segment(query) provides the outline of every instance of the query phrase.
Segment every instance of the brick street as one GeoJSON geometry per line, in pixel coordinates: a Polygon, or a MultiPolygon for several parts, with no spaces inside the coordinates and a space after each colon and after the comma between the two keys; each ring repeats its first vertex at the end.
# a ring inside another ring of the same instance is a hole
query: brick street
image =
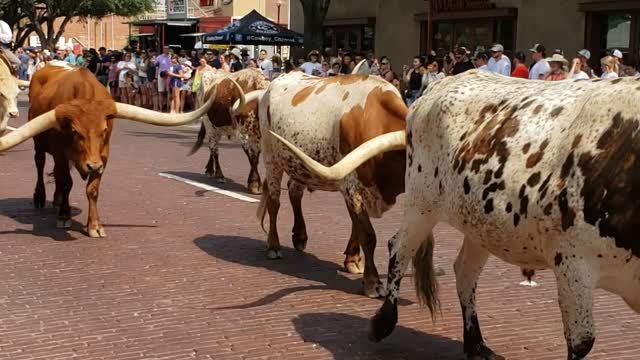
{"type": "MultiPolygon", "coordinates": [[[[410,276],[403,282],[398,328],[381,344],[371,344],[366,337],[368,321],[382,303],[360,295],[360,277],[342,272],[343,253],[351,228],[342,197],[333,193],[306,193],[303,203],[310,238],[305,254],[293,251],[289,234],[294,219],[284,190],[279,225],[284,259],[270,262],[264,255],[266,237],[254,215],[257,205],[159,176],[162,171],[246,195],[245,188],[249,165],[236,142],[224,142],[220,156],[226,176],[234,181],[220,186],[202,175],[209,150],[185,157],[196,136],[197,127],[166,129],[117,120],[112,140],[110,160],[100,189],[99,210],[109,238],[92,240],[84,234],[87,206],[83,182],[75,171],[71,199],[74,221],[71,231],[55,230],[56,214],[52,207],[53,179],[47,178],[47,208],[35,210],[31,199],[36,179],[32,140],[0,156],[0,359],[164,359],[462,359],[462,322],[452,266],[462,239],[461,234],[442,223],[436,230],[436,264],[447,272],[439,278],[442,309],[434,325],[427,310],[418,306],[410,276]]],[[[519,269],[491,257],[481,277],[478,290],[478,315],[488,346],[509,359],[566,359],[566,351],[553,274],[549,271],[538,272],[535,279],[541,286],[534,288],[518,285],[523,280],[519,269]]],[[[590,359],[638,359],[640,319],[620,298],[601,291],[595,292],[597,339],[590,359]]],[[[387,241],[402,220],[398,206],[374,223],[378,236],[376,263],[384,280],[387,267],[387,241]]],[[[28,109],[23,101],[20,121],[11,121],[12,127],[23,123],[28,109]]],[[[52,172],[53,160],[48,156],[46,172],[52,172]]]]}

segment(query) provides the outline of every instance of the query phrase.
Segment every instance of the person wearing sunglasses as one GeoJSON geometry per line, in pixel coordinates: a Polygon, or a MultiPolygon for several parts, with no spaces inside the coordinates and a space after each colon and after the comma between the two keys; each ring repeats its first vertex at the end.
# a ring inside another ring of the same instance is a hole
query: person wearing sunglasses
{"type": "Polygon", "coordinates": [[[500,44],[494,44],[490,50],[491,52],[491,58],[487,64],[490,71],[495,72],[501,74],[505,76],[511,76],[511,62],[508,57],[503,54],[505,48],[500,44]]]}

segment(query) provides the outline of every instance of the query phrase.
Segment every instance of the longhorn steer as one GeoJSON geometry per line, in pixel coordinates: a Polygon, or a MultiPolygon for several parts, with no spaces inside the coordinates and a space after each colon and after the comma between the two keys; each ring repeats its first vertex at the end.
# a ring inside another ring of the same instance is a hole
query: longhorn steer
{"type": "Polygon", "coordinates": [[[58,227],[67,228],[71,225],[70,217],[69,194],[73,185],[69,165],[74,165],[84,180],[88,179],[86,190],[89,203],[87,230],[90,237],[104,237],[106,234],[98,216],[97,203],[100,181],[109,156],[109,142],[113,126],[113,120],[117,117],[160,126],[175,126],[188,123],[196,119],[206,112],[212,101],[207,102],[204,106],[194,112],[180,115],[160,113],[129,105],[114,102],[106,88],[98,82],[93,74],[84,68],[79,68],[53,63],[35,73],[31,83],[30,98],[29,122],[10,134],[0,138],[0,151],[4,151],[34,136],[35,150],[35,159],[38,177],[33,199],[37,208],[44,207],[46,198],[43,175],[45,160],[45,153],[50,153],[55,160],[54,173],[56,188],[54,195],[54,205],[59,206],[58,227]]]}
{"type": "Polygon", "coordinates": [[[446,221],[464,233],[464,243],[455,263],[456,283],[464,320],[464,350],[469,357],[483,359],[500,358],[484,344],[476,313],[476,284],[488,256],[492,254],[509,263],[529,269],[552,269],[557,279],[558,297],[570,359],[582,359],[589,353],[595,340],[592,289],[601,288],[619,295],[636,313],[640,312],[640,137],[640,113],[637,102],[640,79],[617,79],[610,81],[527,82],[480,71],[472,71],[440,81],[412,107],[407,119],[406,138],[401,131],[394,141],[375,139],[364,149],[356,150],[331,170],[306,159],[313,171],[337,178],[346,175],[367,159],[378,156],[383,149],[375,149],[380,145],[407,149],[406,196],[403,225],[389,243],[390,255],[387,299],[372,321],[370,336],[375,342],[389,335],[397,323],[397,302],[400,282],[412,255],[416,270],[415,281],[419,296],[433,311],[437,304],[437,285],[433,272],[433,227],[439,221],[446,221]]]}
{"type": "Polygon", "coordinates": [[[17,79],[13,68],[9,62],[4,56],[0,54],[0,135],[2,135],[6,130],[9,118],[16,118],[19,116],[18,103],[19,86],[29,87],[29,82],[24,81],[17,79]]]}
{"type": "MultiPolygon", "coordinates": [[[[205,171],[207,175],[211,176],[217,181],[224,182],[225,180],[218,158],[218,145],[223,136],[237,136],[240,140],[242,148],[249,159],[250,167],[250,173],[248,179],[248,189],[251,193],[260,194],[260,177],[258,171],[258,167],[260,152],[260,134],[257,109],[257,102],[250,102],[242,112],[235,116],[231,115],[231,108],[240,96],[238,91],[229,81],[227,83],[218,85],[213,104],[207,114],[203,118],[197,141],[194,145],[189,155],[195,153],[202,145],[206,138],[210,151],[210,156],[205,171]]],[[[244,92],[266,89],[270,83],[259,69],[246,69],[232,74],[220,71],[208,71],[203,73],[201,84],[198,90],[198,102],[202,105],[207,99],[205,95],[207,91],[224,79],[230,78],[236,81],[244,92]]]]}
{"type": "Polygon", "coordinates": [[[285,147],[270,136],[265,136],[273,129],[325,164],[332,164],[366,141],[382,134],[404,129],[407,110],[398,92],[392,85],[380,78],[360,75],[350,75],[323,79],[298,72],[292,72],[273,81],[260,100],[260,126],[262,133],[262,147],[266,171],[262,197],[257,215],[262,221],[268,210],[270,220],[267,255],[272,259],[281,257],[277,226],[281,182],[284,171],[289,175],[288,191],[294,213],[293,244],[297,250],[303,251],[308,240],[301,205],[304,189],[314,190],[337,191],[343,194],[352,222],[352,232],[345,254],[345,268],[352,273],[362,273],[360,245],[364,252],[364,291],[367,296],[376,297],[385,295],[373,259],[376,242],[376,236],[369,217],[378,218],[394,204],[398,195],[404,191],[405,150],[401,149],[378,156],[359,167],[356,172],[341,180],[327,180],[312,175],[285,147]]]}

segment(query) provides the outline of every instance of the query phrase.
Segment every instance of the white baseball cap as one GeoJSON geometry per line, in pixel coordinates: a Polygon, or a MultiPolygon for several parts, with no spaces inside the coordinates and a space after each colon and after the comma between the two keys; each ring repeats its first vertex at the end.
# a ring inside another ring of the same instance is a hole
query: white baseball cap
{"type": "Polygon", "coordinates": [[[614,49],[612,53],[612,57],[613,56],[617,58],[622,59],[623,57],[623,55],[621,51],[617,49],[614,49]]]}
{"type": "Polygon", "coordinates": [[[490,50],[493,52],[503,52],[504,50],[503,46],[500,44],[494,44],[490,50]]]}
{"type": "Polygon", "coordinates": [[[590,51],[586,49],[581,49],[583,50],[578,51],[578,55],[582,56],[583,57],[588,60],[590,59],[591,55],[590,51]]]}

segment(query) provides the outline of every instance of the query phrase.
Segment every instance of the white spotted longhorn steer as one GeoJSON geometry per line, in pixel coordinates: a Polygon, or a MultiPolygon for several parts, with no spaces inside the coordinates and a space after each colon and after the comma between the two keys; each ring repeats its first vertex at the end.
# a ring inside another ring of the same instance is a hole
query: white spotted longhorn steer
{"type": "Polygon", "coordinates": [[[221,71],[207,71],[202,74],[202,78],[198,92],[198,105],[203,104],[208,100],[204,94],[211,94],[210,89],[216,86],[215,98],[213,104],[206,115],[202,119],[201,126],[197,140],[189,154],[195,153],[203,144],[206,138],[210,151],[210,156],[205,170],[207,175],[211,176],[217,181],[221,182],[225,181],[218,157],[219,142],[223,136],[239,138],[243,150],[249,159],[250,169],[248,180],[248,191],[254,194],[260,194],[260,178],[258,170],[260,151],[260,134],[256,101],[247,103],[245,107],[232,116],[231,109],[240,96],[239,91],[230,81],[224,79],[231,79],[237,82],[244,92],[248,92],[268,88],[269,82],[259,69],[245,69],[231,74],[221,71]]]}
{"type": "Polygon", "coordinates": [[[406,148],[407,155],[405,208],[403,225],[389,243],[390,253],[386,301],[371,322],[370,338],[376,342],[389,335],[396,325],[399,285],[411,257],[414,263],[416,288],[419,296],[433,312],[439,303],[433,265],[433,226],[440,221],[446,221],[464,233],[464,243],[455,263],[456,283],[464,320],[464,352],[472,359],[500,359],[484,344],[476,313],[476,283],[490,253],[505,261],[527,269],[552,269],[555,275],[569,359],[583,359],[590,351],[595,341],[592,289],[601,288],[619,295],[636,312],[640,312],[640,111],[638,104],[640,79],[546,82],[528,82],[479,71],[471,71],[436,83],[409,111],[406,131],[375,139],[355,150],[332,168],[326,168],[289,145],[302,158],[314,175],[336,180],[348,175],[362,163],[390,148],[406,148]]]}
{"type": "MultiPolygon", "coordinates": [[[[260,94],[259,114],[262,137],[262,148],[266,171],[266,179],[263,185],[263,193],[257,216],[262,222],[268,210],[270,221],[267,256],[272,259],[281,258],[277,226],[281,181],[285,172],[289,175],[288,190],[294,213],[294,222],[292,238],[296,250],[304,250],[307,240],[306,228],[301,206],[304,189],[341,192],[344,196],[352,224],[351,236],[345,252],[345,268],[352,273],[364,273],[364,293],[371,297],[384,296],[384,288],[380,281],[373,257],[376,244],[376,236],[369,217],[379,217],[394,204],[398,195],[404,192],[405,149],[382,154],[370,160],[344,179],[329,181],[311,174],[295,156],[289,152],[285,146],[270,136],[265,136],[271,130],[278,132],[325,164],[333,164],[365,142],[380,135],[404,129],[407,110],[397,89],[381,78],[362,75],[350,75],[323,79],[295,71],[275,79],[267,90],[260,94]],[[360,254],[360,245],[364,253],[364,270],[360,254]]],[[[255,94],[247,94],[247,103],[251,102],[255,94]]]]}

